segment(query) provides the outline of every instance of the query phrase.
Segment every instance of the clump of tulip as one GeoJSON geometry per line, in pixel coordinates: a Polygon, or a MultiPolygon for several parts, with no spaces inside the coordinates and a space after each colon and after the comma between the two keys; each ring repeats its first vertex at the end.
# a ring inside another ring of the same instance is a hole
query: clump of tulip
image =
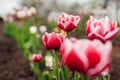
{"type": "MultiPolygon", "coordinates": [[[[58,56],[54,56],[53,59],[55,59],[55,63],[52,64],[57,64],[57,65],[53,66],[54,70],[55,68],[55,72],[57,75],[57,80],[61,80],[61,76],[59,74],[59,70],[63,71],[63,74],[65,69],[64,70],[61,66],[58,68],[58,61],[60,65],[65,65],[70,71],[75,72],[75,74],[83,76],[81,73],[90,78],[95,78],[99,76],[99,75],[103,75],[103,73],[106,73],[106,76],[109,72],[109,69],[111,62],[112,47],[112,43],[110,40],[117,35],[120,29],[118,28],[117,27],[117,21],[112,21],[107,17],[98,20],[91,16],[90,15],[90,19],[86,22],[85,30],[86,28],[86,33],[89,39],[80,39],[70,38],[70,39],[66,36],[60,33],[53,33],[55,32],[49,33],[44,33],[42,40],[43,46],[48,50],[56,50],[54,51],[59,53],[60,54],[54,53],[52,54],[58,56]],[[61,61],[59,61],[60,58],[61,61]],[[57,72],[56,70],[57,68],[57,72]]],[[[62,29],[64,31],[69,32],[75,29],[79,23],[80,22],[80,18],[78,15],[74,16],[75,15],[69,15],[66,13],[62,13],[62,14],[58,16],[57,23],[58,27],[62,29]]],[[[73,76],[74,79],[79,80],[80,78],[73,76]]],[[[89,79],[87,78],[83,78],[81,79],[84,80],[89,79]]],[[[100,79],[102,80],[101,77],[100,79]]],[[[69,75],[68,73],[67,75],[69,75]]]]}
{"type": "Polygon", "coordinates": [[[7,15],[3,17],[4,21],[11,22],[15,20],[20,20],[28,18],[35,16],[37,12],[36,13],[36,8],[34,7],[29,7],[31,8],[25,7],[19,7],[17,8],[13,8],[7,15]]]}

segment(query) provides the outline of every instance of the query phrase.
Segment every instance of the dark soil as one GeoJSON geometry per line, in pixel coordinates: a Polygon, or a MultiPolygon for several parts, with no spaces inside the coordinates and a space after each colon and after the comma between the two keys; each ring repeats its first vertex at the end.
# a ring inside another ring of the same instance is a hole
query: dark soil
{"type": "MultiPolygon", "coordinates": [[[[20,49],[19,50],[14,40],[11,38],[5,35],[3,29],[1,22],[0,24],[0,80],[36,80],[36,77],[31,69],[29,65],[29,61],[28,60],[24,58],[23,53],[20,49]]],[[[112,62],[110,70],[111,80],[120,80],[120,45],[115,41],[117,45],[118,46],[115,46],[113,47],[112,62]]]]}
{"type": "Polygon", "coordinates": [[[120,47],[118,46],[114,46],[112,55],[112,59],[111,68],[110,67],[111,71],[110,69],[111,80],[120,80],[120,47]]]}
{"type": "Polygon", "coordinates": [[[35,80],[36,77],[30,67],[29,62],[28,60],[24,58],[23,53],[20,49],[19,50],[14,40],[11,38],[5,35],[3,29],[1,22],[0,23],[0,80],[35,80]]]}

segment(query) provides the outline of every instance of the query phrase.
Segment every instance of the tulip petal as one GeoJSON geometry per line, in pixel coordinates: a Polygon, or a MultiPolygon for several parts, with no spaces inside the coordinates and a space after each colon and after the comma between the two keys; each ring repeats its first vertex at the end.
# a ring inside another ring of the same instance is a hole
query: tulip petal
{"type": "Polygon", "coordinates": [[[49,37],[47,31],[42,38],[42,42],[46,49],[47,47],[48,43],[47,45],[48,37],[49,37]]]}
{"type": "Polygon", "coordinates": [[[88,20],[85,27],[86,31],[87,36],[91,31],[90,26],[90,20],[88,20]]]}
{"type": "Polygon", "coordinates": [[[117,35],[120,30],[119,28],[116,29],[110,32],[106,35],[104,39],[105,39],[105,41],[112,39],[115,35],[117,35]]]}
{"type": "Polygon", "coordinates": [[[82,62],[81,58],[78,58],[80,57],[76,54],[74,53],[77,53],[73,50],[72,49],[66,58],[64,63],[68,66],[68,68],[71,68],[69,69],[74,70],[80,72],[80,71],[85,72],[86,69],[85,68],[83,61],[82,62]],[[71,67],[69,67],[69,66],[70,66],[71,67]]]}
{"type": "Polygon", "coordinates": [[[60,50],[60,55],[63,59],[64,60],[65,60],[67,55],[68,55],[72,48],[72,44],[68,39],[64,39],[66,40],[62,43],[60,50]]]}
{"type": "Polygon", "coordinates": [[[112,24],[115,28],[114,29],[118,28],[117,27],[117,21],[115,20],[111,22],[113,23],[112,24]]]}
{"type": "Polygon", "coordinates": [[[88,51],[85,52],[87,56],[89,63],[89,68],[92,68],[96,66],[100,61],[100,54],[92,45],[88,45],[88,46],[86,50],[88,51]]]}
{"type": "Polygon", "coordinates": [[[98,34],[94,33],[90,33],[88,36],[88,37],[90,40],[97,39],[102,40],[100,41],[105,42],[104,37],[98,34]]]}
{"type": "MultiPolygon", "coordinates": [[[[98,50],[98,52],[100,52],[101,58],[100,62],[96,66],[88,71],[88,73],[87,73],[89,76],[93,76],[93,77],[101,73],[101,72],[103,72],[104,70],[109,67],[110,64],[110,55],[111,55],[111,51],[112,51],[112,44],[111,41],[106,42],[105,45],[102,44],[100,46],[99,43],[102,43],[100,41],[98,41],[98,44],[96,44],[96,46],[94,45],[94,47],[98,47],[99,46],[99,48],[96,48],[98,50]]],[[[96,41],[95,43],[97,43],[96,41]]]]}
{"type": "Polygon", "coordinates": [[[58,49],[61,43],[60,42],[58,38],[60,38],[54,33],[52,33],[50,37],[48,39],[48,45],[49,43],[48,47],[54,48],[58,49]],[[51,45],[52,45],[52,46],[51,47],[51,45]]]}

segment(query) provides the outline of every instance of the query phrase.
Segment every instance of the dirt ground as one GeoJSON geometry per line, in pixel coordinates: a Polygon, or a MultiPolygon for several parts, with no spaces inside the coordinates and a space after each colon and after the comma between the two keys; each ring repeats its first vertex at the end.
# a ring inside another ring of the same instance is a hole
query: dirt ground
{"type": "MultiPolygon", "coordinates": [[[[4,32],[2,24],[0,22],[0,80],[36,80],[36,77],[31,69],[29,65],[29,61],[23,57],[23,52],[19,49],[18,48],[14,40],[11,38],[5,35],[4,32]]],[[[120,80],[120,61],[119,63],[120,59],[120,46],[118,45],[113,47],[112,62],[110,70],[111,80],[120,80]]]]}
{"type": "Polygon", "coordinates": [[[23,57],[23,52],[19,49],[18,48],[14,40],[11,38],[5,35],[4,32],[3,28],[0,22],[0,80],[37,80],[35,79],[36,77],[31,69],[29,65],[29,61],[23,57]]]}
{"type": "Polygon", "coordinates": [[[115,47],[115,45],[113,49],[112,59],[111,68],[110,67],[111,71],[110,69],[111,80],[120,80],[120,47],[119,46],[115,47]]]}

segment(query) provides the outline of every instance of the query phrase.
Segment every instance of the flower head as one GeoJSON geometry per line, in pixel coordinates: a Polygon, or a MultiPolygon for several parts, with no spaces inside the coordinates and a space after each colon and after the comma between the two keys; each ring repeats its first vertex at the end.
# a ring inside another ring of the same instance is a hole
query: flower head
{"type": "Polygon", "coordinates": [[[106,42],[105,44],[98,40],[94,40],[92,41],[85,39],[78,40],[73,38],[71,39],[73,40],[65,39],[61,47],[60,51],[60,55],[65,65],[71,70],[79,72],[82,72],[87,75],[92,77],[102,74],[103,71],[109,67],[110,63],[110,57],[112,49],[112,45],[110,41],[106,42]]]}
{"type": "Polygon", "coordinates": [[[36,8],[35,7],[31,7],[28,11],[27,9],[27,16],[30,17],[35,16],[37,12],[36,13],[36,8]]]}
{"type": "Polygon", "coordinates": [[[62,13],[62,14],[58,16],[57,24],[58,26],[59,27],[65,31],[68,31],[66,32],[71,31],[76,28],[80,21],[80,17],[78,16],[69,15],[66,13],[62,13]]]}
{"type": "Polygon", "coordinates": [[[33,54],[32,57],[32,61],[37,62],[38,62],[42,59],[42,55],[40,54],[33,54]]]}
{"type": "Polygon", "coordinates": [[[115,36],[116,36],[116,35],[119,31],[120,29],[118,28],[117,27],[117,21],[113,20],[115,21],[111,21],[108,17],[103,18],[105,19],[100,19],[98,20],[91,16],[90,15],[90,19],[87,21],[86,26],[86,33],[88,37],[88,38],[92,40],[93,39],[98,39],[102,41],[103,42],[104,42],[111,39],[115,36]]]}
{"type": "Polygon", "coordinates": [[[65,37],[64,35],[60,33],[56,33],[52,32],[53,33],[47,33],[47,32],[43,35],[42,40],[42,42],[45,48],[49,50],[52,49],[58,50],[60,47],[62,42],[64,41],[65,37]]]}

